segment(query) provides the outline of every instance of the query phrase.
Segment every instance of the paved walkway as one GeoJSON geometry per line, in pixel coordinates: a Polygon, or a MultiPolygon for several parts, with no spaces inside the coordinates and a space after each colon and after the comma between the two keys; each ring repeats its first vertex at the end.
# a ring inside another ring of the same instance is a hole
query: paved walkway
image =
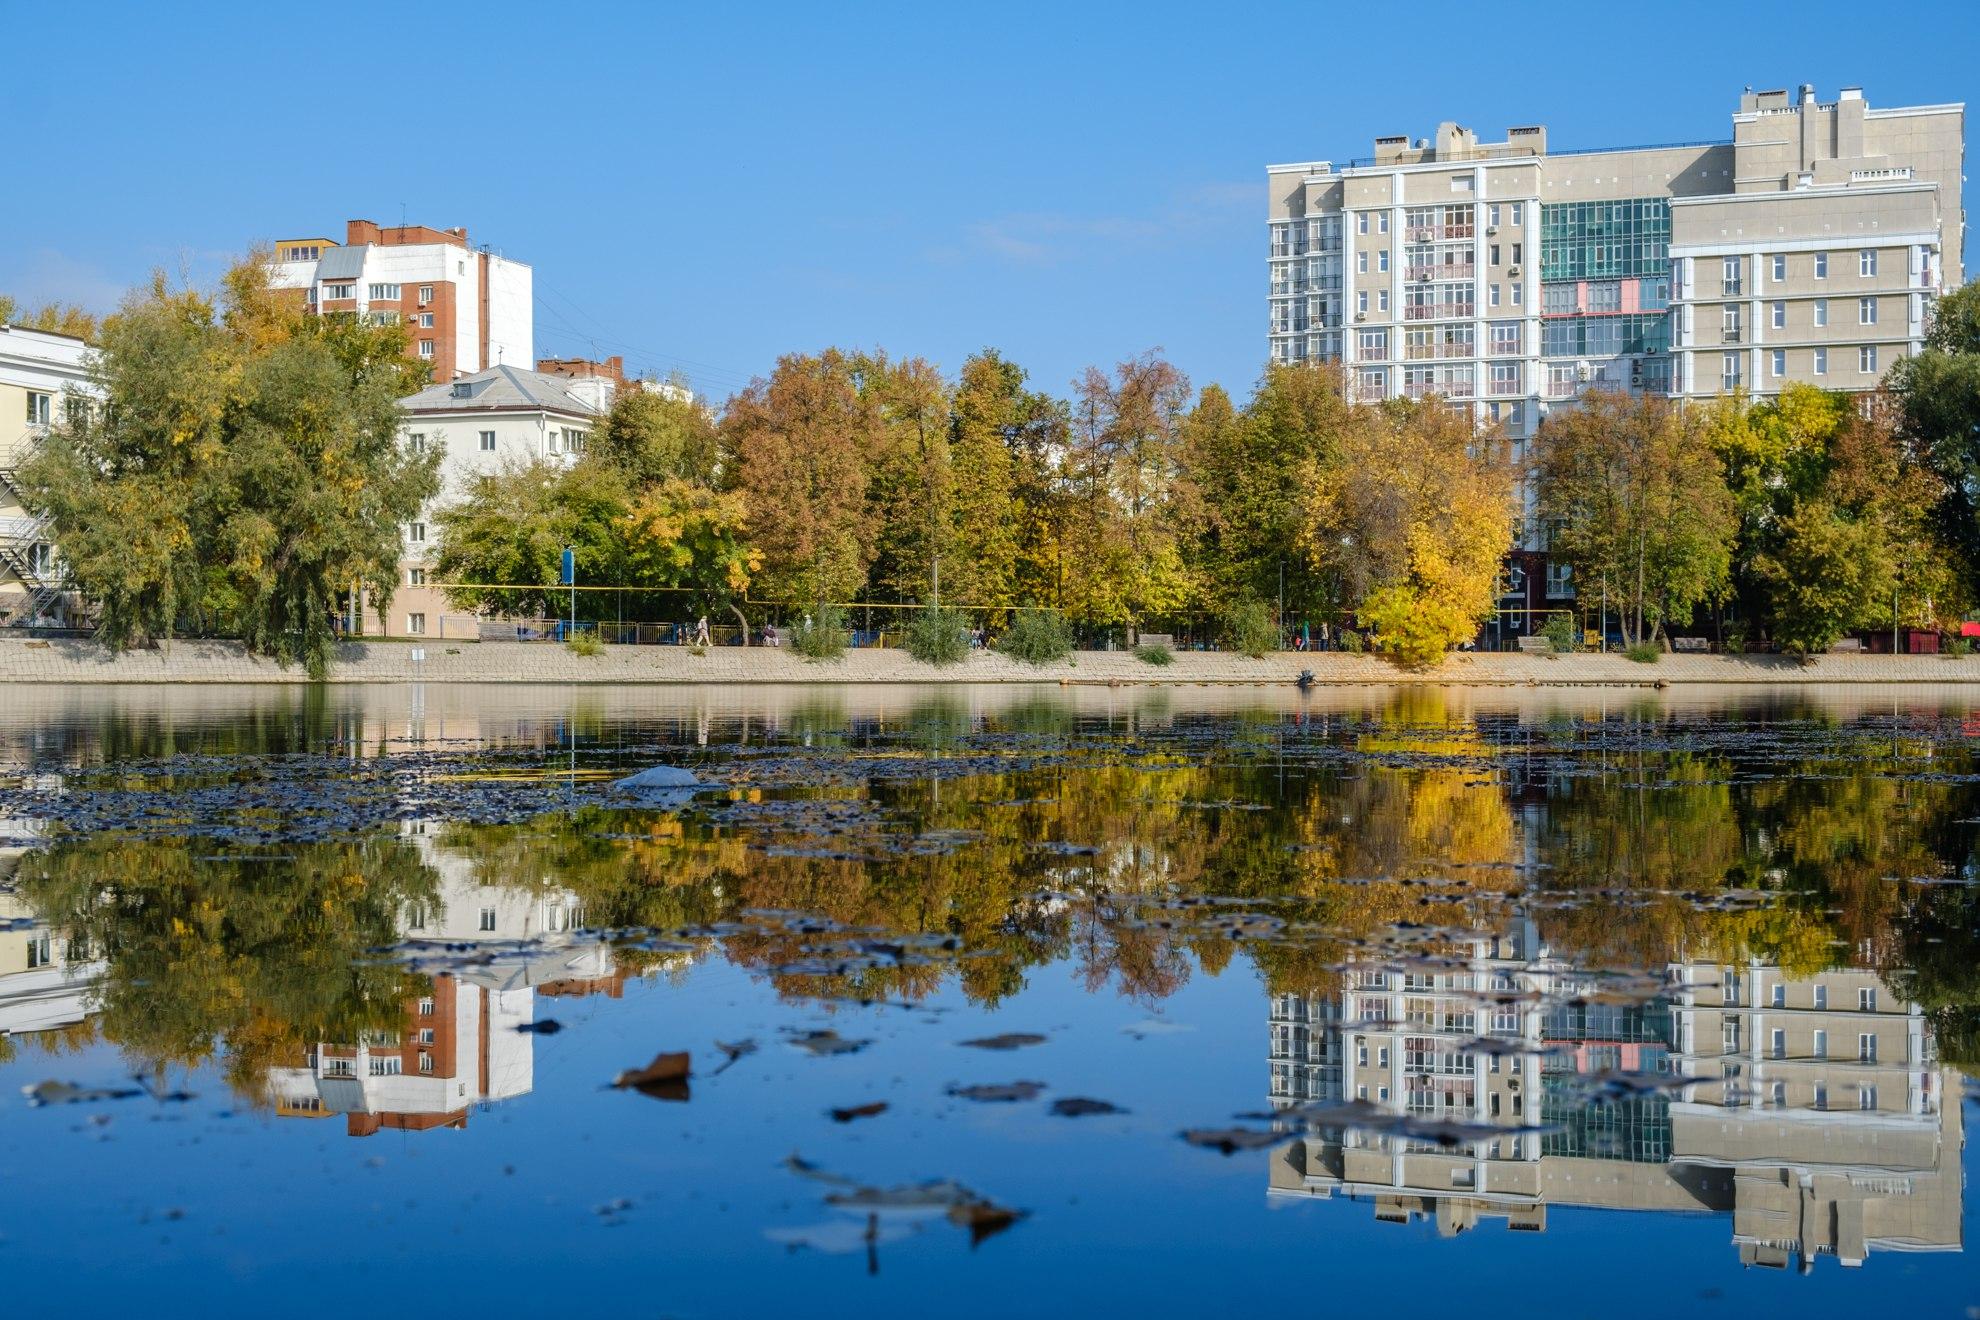
{"type": "MultiPolygon", "coordinates": [[[[1289,684],[1308,668],[1322,685],[1616,686],[1637,687],[1689,684],[1980,683],[1980,657],[1831,655],[1803,664],[1781,657],[1666,655],[1654,664],[1638,664],[1616,655],[1455,654],[1434,669],[1411,673],[1375,656],[1279,653],[1259,660],[1231,653],[1182,652],[1166,668],[1146,665],[1127,652],[1083,652],[1067,662],[1035,669],[984,651],[958,665],[937,670],[898,650],[851,650],[837,662],[808,663],[787,650],[716,648],[699,657],[676,647],[608,647],[602,656],[581,657],[556,644],[510,642],[409,644],[372,642],[341,646],[329,680],[338,683],[443,682],[549,684],[614,683],[620,684],[867,683],[1289,684]]],[[[116,655],[89,641],[0,641],[0,683],[158,683],[213,684],[305,683],[305,671],[249,656],[238,644],[199,641],[116,655]]]]}

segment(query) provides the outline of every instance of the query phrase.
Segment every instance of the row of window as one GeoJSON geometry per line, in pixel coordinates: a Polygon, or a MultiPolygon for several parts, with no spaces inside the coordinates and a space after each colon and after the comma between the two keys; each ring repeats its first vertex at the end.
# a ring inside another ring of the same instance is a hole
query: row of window
{"type": "MultiPolygon", "coordinates": [[[[1737,335],[1743,327],[1744,303],[1727,303],[1722,306],[1722,327],[1729,337],[1737,335]]],[[[1880,301],[1876,296],[1858,298],[1858,324],[1866,326],[1879,325],[1880,301]]],[[[1816,329],[1830,325],[1829,300],[1825,298],[1809,300],[1810,325],[1816,329]]],[[[1768,304],[1769,325],[1774,329],[1787,329],[1789,316],[1787,300],[1774,300],[1768,304]]]]}
{"type": "MultiPolygon", "coordinates": [[[[1745,353],[1737,351],[1730,351],[1723,354],[1722,371],[1722,387],[1728,391],[1744,386],[1745,353]]],[[[1880,356],[1876,345],[1864,345],[1856,348],[1856,366],[1858,375],[1875,377],[1880,371],[1880,356]]],[[[1790,349],[1773,349],[1769,355],[1769,378],[1775,380],[1785,380],[1789,374],[1790,349]]],[[[1825,377],[1830,374],[1830,355],[1826,346],[1808,350],[1809,374],[1816,377],[1825,377]]]]}
{"type": "MultiPolygon", "coordinates": [[[[1745,257],[1738,255],[1722,256],[1722,284],[1724,292],[1733,293],[1740,292],[1743,285],[1745,257]]],[[[1858,250],[1859,277],[1866,278],[1875,277],[1879,272],[1879,251],[1873,247],[1858,250]]],[[[1782,283],[1788,279],[1788,253],[1773,253],[1765,258],[1771,282],[1782,283]]],[[[1812,253],[1812,274],[1814,279],[1828,279],[1830,253],[1824,251],[1812,253]]]]}

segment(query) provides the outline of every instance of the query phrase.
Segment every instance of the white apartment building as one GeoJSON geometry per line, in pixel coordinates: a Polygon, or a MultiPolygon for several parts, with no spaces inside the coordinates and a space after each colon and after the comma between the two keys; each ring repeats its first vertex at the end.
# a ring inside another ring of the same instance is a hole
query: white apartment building
{"type": "Polygon", "coordinates": [[[57,420],[101,393],[90,376],[90,345],[73,336],[0,324],[0,622],[57,621],[67,605],[61,587],[62,574],[48,520],[32,516],[23,508],[16,473],[57,420]]]}
{"type": "Polygon", "coordinates": [[[532,267],[482,248],[470,248],[465,227],[441,230],[414,225],[384,228],[368,220],[351,220],[343,245],[326,238],[281,239],[276,243],[269,274],[274,288],[298,290],[310,308],[319,312],[346,312],[406,326],[409,353],[431,368],[431,379],[439,383],[504,364],[526,367],[534,362],[532,267]]]}

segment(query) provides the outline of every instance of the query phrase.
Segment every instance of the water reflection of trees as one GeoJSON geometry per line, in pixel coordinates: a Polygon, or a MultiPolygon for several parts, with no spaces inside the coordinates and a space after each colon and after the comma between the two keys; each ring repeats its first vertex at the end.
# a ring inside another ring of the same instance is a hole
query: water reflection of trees
{"type": "MultiPolygon", "coordinates": [[[[1506,735],[1419,694],[1346,726],[1353,756],[1319,759],[1279,756],[1280,721],[1230,724],[1223,744],[1245,753],[1207,757],[1165,742],[1089,739],[1078,754],[954,780],[918,775],[911,755],[883,778],[787,792],[757,817],[584,808],[511,825],[449,825],[434,836],[436,854],[471,868],[479,884],[576,894],[593,928],[715,928],[703,941],[793,996],[917,999],[951,982],[975,1002],[995,1005],[1045,965],[1065,961],[1081,985],[1153,1002],[1244,954],[1273,992],[1325,992],[1358,946],[1399,922],[1495,929],[1518,903],[1532,912],[1548,945],[1579,965],[1655,967],[1683,956],[1760,957],[1800,976],[1840,962],[1872,963],[1938,1016],[1948,1058],[1972,1057],[1980,927],[1971,886],[1910,882],[1912,876],[1974,881],[1975,787],[1953,775],[1901,779],[1866,766],[1846,747],[1763,777],[1744,771],[1735,750],[1593,754],[1591,730],[1568,722],[1506,735]],[[843,926],[953,937],[962,956],[819,971],[805,934],[748,918],[756,910],[810,911],[843,926]],[[1295,935],[1228,937],[1205,922],[1168,920],[1148,901],[1180,893],[1251,899],[1287,922],[1295,935]],[[1555,757],[1556,772],[1532,775],[1519,764],[1537,747],[1555,757]]],[[[103,838],[63,842],[24,861],[20,888],[47,921],[100,949],[110,968],[101,995],[101,1033],[144,1060],[197,1062],[223,1050],[242,1078],[304,1041],[346,1039],[394,1017],[410,979],[361,955],[400,936],[400,915],[435,884],[430,862],[405,838],[383,836],[358,842],[288,846],[279,857],[229,856],[211,843],[103,838]]],[[[838,709],[800,711],[774,736],[837,747],[886,743],[938,757],[984,731],[954,702],[916,713],[894,728],[851,729],[838,709]]],[[[1044,703],[1007,710],[991,731],[1032,746],[1072,733],[1062,709],[1044,703]]],[[[617,956],[634,969],[658,957],[627,948],[617,956]]]]}

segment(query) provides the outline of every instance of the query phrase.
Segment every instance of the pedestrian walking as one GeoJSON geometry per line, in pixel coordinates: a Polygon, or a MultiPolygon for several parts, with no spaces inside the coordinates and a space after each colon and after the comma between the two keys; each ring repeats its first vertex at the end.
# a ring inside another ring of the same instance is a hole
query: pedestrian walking
{"type": "Polygon", "coordinates": [[[706,615],[701,615],[697,623],[695,637],[695,645],[705,647],[711,644],[709,624],[706,615]]]}

